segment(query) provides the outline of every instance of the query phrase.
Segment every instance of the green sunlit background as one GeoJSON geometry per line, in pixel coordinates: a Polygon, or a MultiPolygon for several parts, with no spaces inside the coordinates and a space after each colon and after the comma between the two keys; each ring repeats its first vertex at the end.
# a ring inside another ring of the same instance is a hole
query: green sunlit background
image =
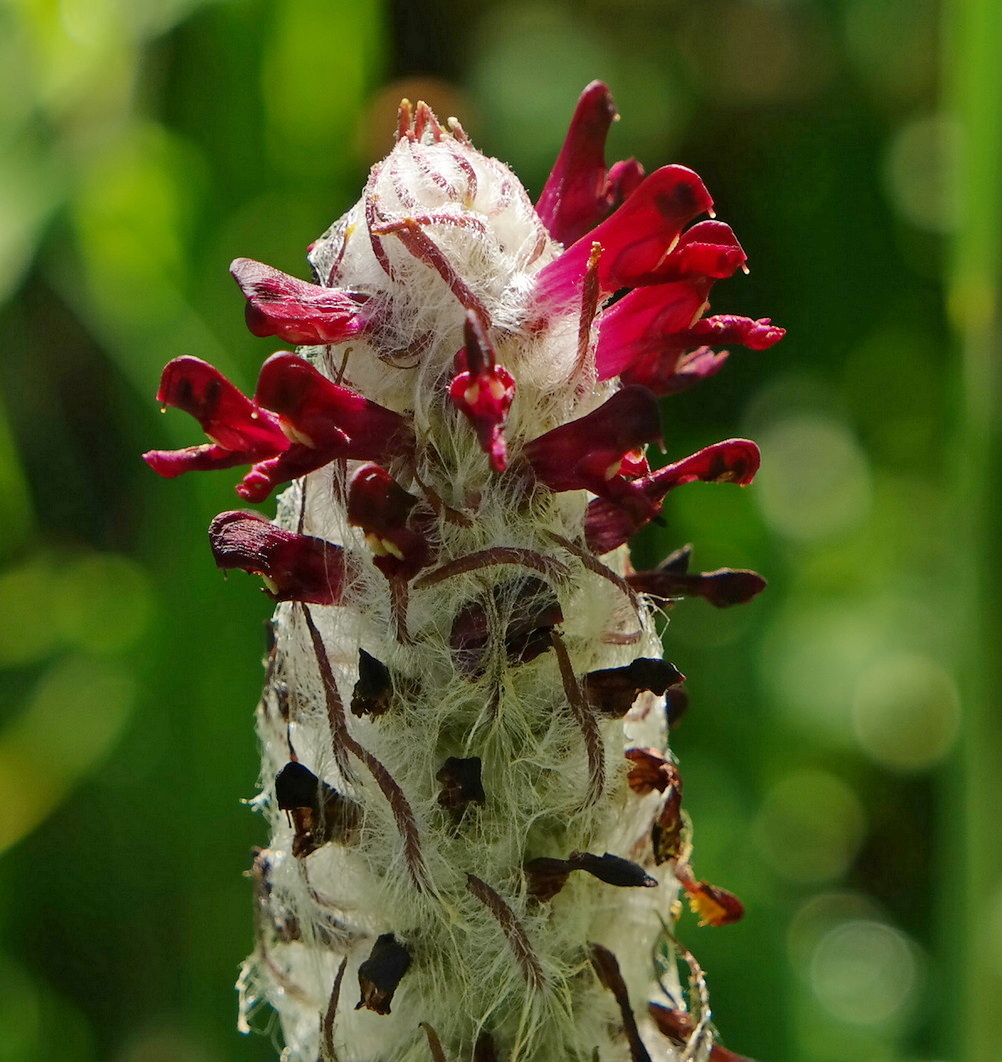
{"type": "Polygon", "coordinates": [[[397,99],[423,96],[444,116],[458,113],[479,147],[507,161],[538,193],[580,89],[596,76],[610,83],[622,114],[609,155],[695,167],[750,253],[752,274],[717,285],[714,310],[775,318],[790,335],[767,354],[736,351],[723,374],[665,405],[666,440],[673,458],[730,435],[759,441],[765,468],[750,490],[694,485],[671,495],[666,526],[641,544],[647,561],[691,540],[699,568],[754,566],[770,579],[770,591],[746,607],[718,613],[700,600],[678,606],[668,636],[670,656],[690,678],[693,707],[674,738],[696,827],[698,873],[740,894],[749,912],[738,926],[682,930],[708,972],[719,1026],[730,1047],[766,1062],[997,1062],[1002,1058],[1002,763],[1000,745],[996,382],[1002,198],[1002,4],[988,0],[790,0],[488,0],[0,0],[0,1062],[262,1062],[276,1057],[272,1034],[238,1036],[232,985],[251,940],[250,846],[264,841],[263,826],[245,806],[258,773],[252,726],[268,604],[250,579],[223,579],[212,564],[203,531],[212,515],[235,504],[229,473],[160,481],[137,458],[142,451],[198,442],[198,426],[180,413],[161,418],[153,398],[162,364],[182,352],[205,357],[246,388],[272,346],[249,336],[227,263],[244,254],[306,276],[304,247],[355,200],[369,165],[389,148],[397,99]]]}

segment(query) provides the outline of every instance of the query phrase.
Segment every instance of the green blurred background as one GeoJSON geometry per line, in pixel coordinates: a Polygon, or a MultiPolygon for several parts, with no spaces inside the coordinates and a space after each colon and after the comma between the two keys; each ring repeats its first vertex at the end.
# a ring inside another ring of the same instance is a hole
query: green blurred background
{"type": "Polygon", "coordinates": [[[480,148],[505,160],[538,193],[581,88],[596,76],[610,83],[622,114],[609,154],[695,167],[750,253],[752,274],[717,285],[714,311],[773,317],[790,333],[768,354],[736,352],[723,374],[665,405],[666,440],[672,457],[739,433],[761,443],[765,468],[749,491],[695,484],[671,496],[666,523],[640,545],[647,561],[692,540],[699,567],[752,566],[770,578],[770,591],[747,607],[718,613],[699,600],[679,605],[668,633],[669,656],[689,675],[693,706],[674,738],[696,827],[698,872],[742,896],[749,913],[736,927],[683,930],[708,972],[719,1026],[731,1047],[767,1062],[995,1062],[1002,1057],[1002,881],[999,643],[996,395],[1002,152],[1002,4],[989,0],[940,5],[931,0],[488,0],[0,0],[0,1062],[259,1062],[276,1057],[267,1015],[258,1018],[263,1035],[238,1037],[232,983],[251,941],[250,849],[265,833],[241,800],[254,795],[257,766],[252,724],[268,604],[250,579],[223,580],[212,564],[203,532],[212,515],[235,504],[230,474],[159,481],[137,458],[142,450],[195,443],[198,427],[180,413],[161,418],[153,398],[162,364],[179,353],[199,354],[249,388],[270,343],[249,337],[227,263],[243,254],[305,276],[304,246],[355,200],[368,166],[388,149],[399,96],[424,97],[443,115],[458,114],[480,148]]]}

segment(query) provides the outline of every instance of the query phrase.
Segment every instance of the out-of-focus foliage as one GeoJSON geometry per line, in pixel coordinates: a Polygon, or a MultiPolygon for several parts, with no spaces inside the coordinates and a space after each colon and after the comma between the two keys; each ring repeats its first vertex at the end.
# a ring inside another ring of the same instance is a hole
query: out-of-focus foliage
{"type": "Polygon", "coordinates": [[[137,459],[141,450],[196,442],[186,417],[158,417],[153,398],[162,364],[181,352],[205,357],[247,387],[270,346],[242,330],[242,300],[225,271],[231,257],[248,254],[304,276],[303,248],[354,200],[367,166],[389,146],[397,98],[424,96],[539,190],[580,88],[596,76],[611,84],[622,114],[610,154],[695,167],[750,253],[752,275],[719,285],[716,310],[774,317],[790,336],[769,354],[735,353],[723,374],[664,406],[668,454],[678,457],[727,434],[758,439],[765,459],[759,483],[745,491],[696,484],[671,496],[666,527],[648,536],[648,560],[692,540],[700,568],[753,566],[770,577],[770,591],[746,607],[718,613],[699,600],[677,606],[666,635],[673,659],[690,678],[693,708],[675,736],[703,874],[740,894],[750,913],[735,927],[683,930],[707,970],[722,1031],[732,1047],[766,1062],[908,1062],[955,1055],[943,1010],[963,975],[947,944],[953,827],[943,813],[946,774],[961,718],[947,650],[955,571],[945,443],[953,382],[943,299],[944,244],[958,221],[943,187],[957,132],[936,97],[938,8],[931,0],[622,0],[392,4],[369,0],[8,0],[0,1],[0,519],[0,986],[0,1061],[199,1062],[274,1058],[270,1037],[237,1038],[231,984],[251,940],[251,894],[240,875],[262,830],[240,801],[255,793],[254,708],[267,603],[248,579],[223,580],[211,564],[202,528],[233,500],[227,475],[159,481],[137,459]]]}

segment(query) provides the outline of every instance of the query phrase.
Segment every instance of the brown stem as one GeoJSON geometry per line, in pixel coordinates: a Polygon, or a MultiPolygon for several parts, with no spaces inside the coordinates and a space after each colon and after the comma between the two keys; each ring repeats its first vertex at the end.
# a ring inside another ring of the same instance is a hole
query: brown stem
{"type": "Polygon", "coordinates": [[[584,696],[582,689],[573,672],[573,667],[561,636],[554,630],[551,634],[551,640],[557,659],[564,691],[572,714],[583,735],[588,761],[590,782],[583,806],[589,806],[598,800],[604,787],[605,777],[604,752],[597,720],[594,712],[584,696]]]}
{"type": "Polygon", "coordinates": [[[467,873],[467,889],[488,909],[498,922],[517,960],[530,987],[539,988],[543,982],[543,973],[538,959],[533,950],[524,927],[510,907],[496,891],[480,878],[467,873]]]}

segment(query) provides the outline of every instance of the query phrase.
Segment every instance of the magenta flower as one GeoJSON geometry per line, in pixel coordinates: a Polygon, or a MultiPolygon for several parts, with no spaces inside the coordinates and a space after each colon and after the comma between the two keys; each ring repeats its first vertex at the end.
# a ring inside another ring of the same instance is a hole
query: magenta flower
{"type": "Polygon", "coordinates": [[[290,445],[275,415],[245,396],[212,366],[194,357],[184,356],[172,360],[164,369],[156,398],[164,408],[170,406],[187,412],[197,420],[212,442],[178,451],[151,451],[143,455],[146,462],[160,475],[170,479],[188,471],[228,468],[282,452],[290,445]]]}
{"type": "Polygon", "coordinates": [[[605,140],[617,113],[610,92],[602,82],[594,81],[583,92],[570,124],[566,140],[536,205],[536,211],[553,239],[568,246],[583,236],[632,193],[643,177],[643,167],[634,159],[616,163],[607,170],[604,159],[605,140]]]}
{"type": "Polygon", "coordinates": [[[505,368],[496,363],[496,353],[482,321],[475,311],[469,310],[466,315],[465,330],[465,345],[456,358],[457,373],[450,384],[449,395],[456,406],[469,420],[477,434],[481,448],[488,454],[492,468],[500,472],[507,468],[507,447],[503,432],[508,413],[515,394],[515,380],[505,368]]]}
{"type": "Polygon", "coordinates": [[[454,118],[443,126],[425,104],[402,103],[395,146],[372,170],[360,201],[309,249],[313,283],[243,257],[232,264],[252,334],[302,346],[264,359],[252,399],[198,358],[178,358],[165,368],[158,399],[195,417],[210,441],[144,457],[160,475],[245,466],[236,492],[257,503],[284,485],[275,522],[254,512],[224,511],[209,526],[215,564],[260,575],[277,606],[258,723],[263,755],[259,806],[268,818],[271,839],[255,858],[256,946],[240,977],[243,1019],[265,999],[279,1012],[288,1062],[346,1059],[552,1060],[727,1058],[669,968],[646,999],[652,951],[680,954],[677,898],[684,893],[703,925],[726,926],[744,913],[736,896],[695,876],[682,778],[667,741],[687,702],[681,671],[664,659],[654,618],[679,597],[699,597],[719,608],[750,601],[765,585],[746,570],[690,571],[688,546],[651,571],[634,571],[626,543],[658,514],[671,491],[692,482],[749,484],[760,465],[755,443],[731,438],[652,470],[647,449],[663,442],[658,402],[716,374],[734,344],[764,351],[784,335],[771,321],[708,313],[713,286],[745,268],[746,254],[696,173],[674,164],[648,174],[632,159],[606,166],[604,140],[616,113],[607,87],[595,81],[582,94],[561,152],[535,206],[508,167],[476,151],[454,118]]]}
{"type": "Polygon", "coordinates": [[[385,469],[369,463],[356,470],[349,484],[347,514],[349,523],[364,530],[366,542],[373,553],[373,563],[389,578],[409,579],[431,562],[432,552],[428,539],[430,510],[421,513],[418,498],[404,490],[385,469]]]}

